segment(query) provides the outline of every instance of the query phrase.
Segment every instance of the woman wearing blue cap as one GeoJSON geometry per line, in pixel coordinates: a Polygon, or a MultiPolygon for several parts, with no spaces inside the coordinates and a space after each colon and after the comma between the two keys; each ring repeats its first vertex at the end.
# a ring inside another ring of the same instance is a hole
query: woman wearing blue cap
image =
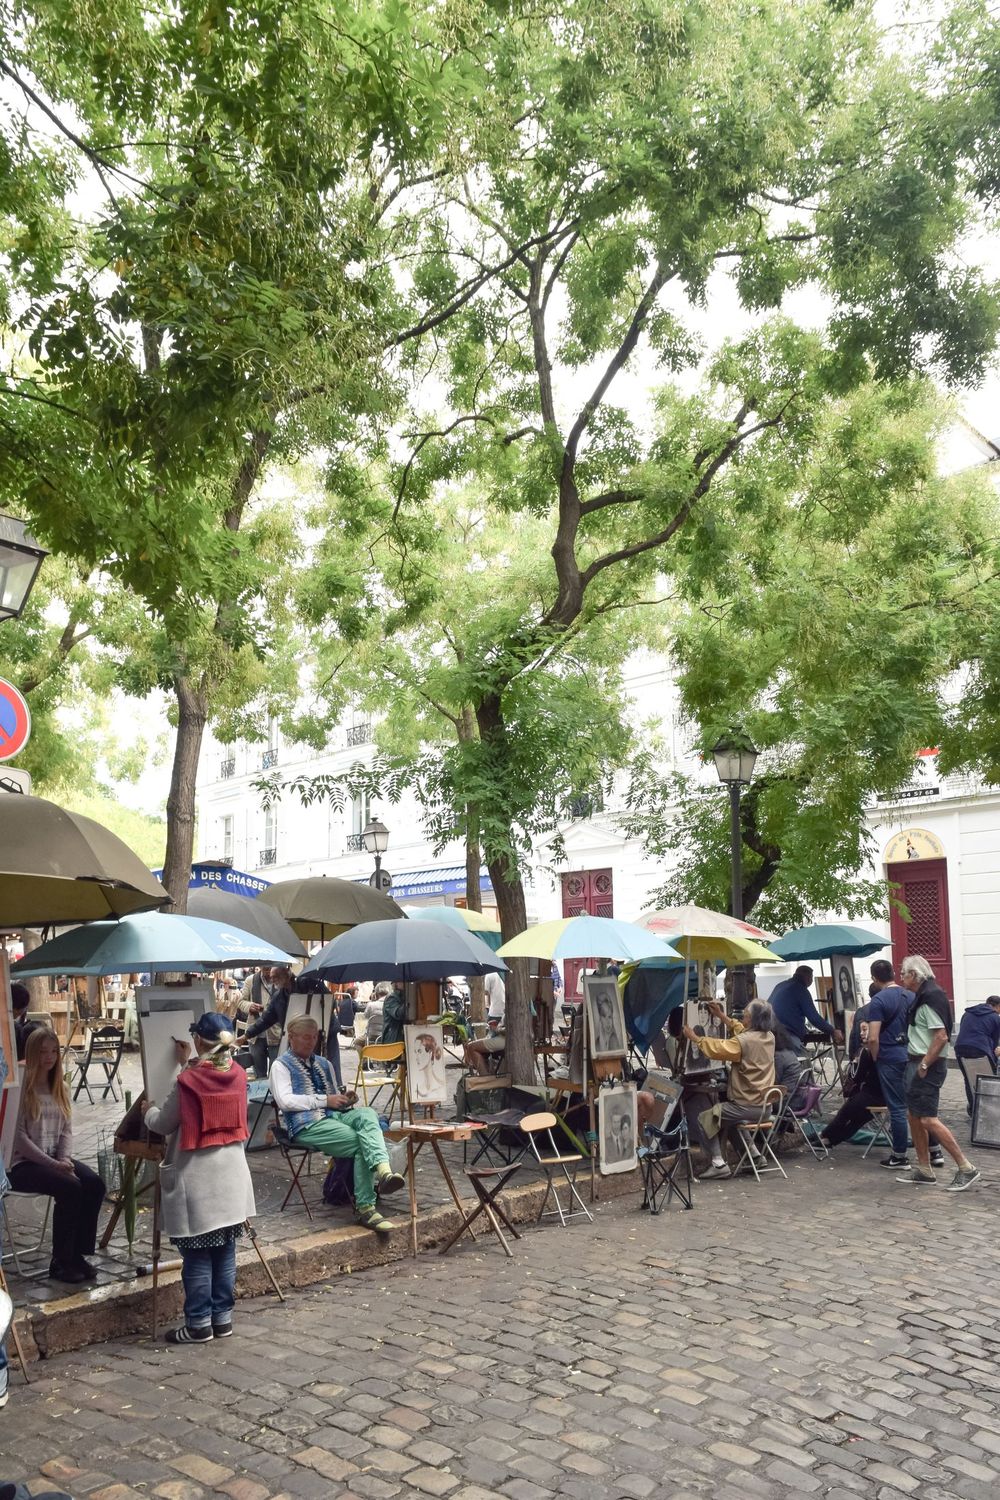
{"type": "Polygon", "coordinates": [[[169,1343],[205,1342],[231,1335],[236,1273],[236,1240],[243,1232],[246,1219],[255,1214],[255,1201],[243,1144],[248,1137],[246,1073],[232,1059],[232,1021],[220,1013],[207,1012],[191,1028],[196,1056],[188,1061],[189,1043],[176,1039],[180,1060],[185,1064],[163,1106],[151,1102],[144,1116],[147,1128],[168,1138],[160,1173],[163,1228],[182,1255],[185,1324],[165,1335],[169,1343]]]}

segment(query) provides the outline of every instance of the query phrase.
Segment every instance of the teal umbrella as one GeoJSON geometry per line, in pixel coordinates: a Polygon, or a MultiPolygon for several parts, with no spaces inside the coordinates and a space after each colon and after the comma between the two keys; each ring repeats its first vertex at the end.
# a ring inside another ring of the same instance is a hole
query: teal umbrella
{"type": "Polygon", "coordinates": [[[871,930],[848,924],[813,924],[789,932],[769,943],[770,949],[784,959],[799,961],[828,958],[834,954],[860,958],[870,956],[890,946],[890,939],[871,930]]]}
{"type": "Polygon", "coordinates": [[[201,972],[241,964],[284,965],[288,960],[287,954],[275,945],[234,926],[179,914],[146,913],[129,915],[118,922],[99,921],[71,929],[46,942],[11,966],[12,977],[23,978],[54,974],[98,976],[108,974],[147,971],[201,972]]]}

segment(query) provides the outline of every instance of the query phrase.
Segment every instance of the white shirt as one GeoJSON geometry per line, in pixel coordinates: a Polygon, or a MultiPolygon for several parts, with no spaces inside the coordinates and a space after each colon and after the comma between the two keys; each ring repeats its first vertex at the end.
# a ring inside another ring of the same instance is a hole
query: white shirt
{"type": "Polygon", "coordinates": [[[504,981],[499,973],[491,972],[484,977],[485,994],[488,1004],[487,1014],[489,1019],[502,1022],[505,1016],[506,996],[504,981]]]}
{"type": "Polygon", "coordinates": [[[294,1113],[327,1108],[327,1095],[310,1093],[306,1094],[298,1094],[294,1092],[292,1077],[285,1063],[278,1058],[272,1063],[268,1076],[268,1082],[274,1102],[282,1113],[294,1113]]]}

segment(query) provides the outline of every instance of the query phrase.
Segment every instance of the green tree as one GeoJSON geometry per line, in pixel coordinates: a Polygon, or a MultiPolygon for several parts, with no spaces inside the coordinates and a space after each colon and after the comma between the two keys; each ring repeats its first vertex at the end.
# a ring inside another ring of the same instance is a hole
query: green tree
{"type": "Polygon", "coordinates": [[[449,112],[467,91],[461,7],[252,4],[236,8],[200,4],[28,5],[6,0],[0,64],[8,95],[24,107],[4,117],[0,155],[6,307],[12,334],[24,339],[37,368],[0,381],[0,492],[18,497],[40,537],[88,567],[101,567],[139,598],[159,624],[177,706],[177,735],[169,801],[165,880],[178,908],[184,905],[192,848],[194,779],[204,726],[216,700],[236,681],[232,662],[249,648],[264,656],[269,638],[261,607],[267,593],[257,528],[244,526],[268,466],[337,439],[347,426],[391,406],[394,384],[378,358],[399,302],[384,264],[383,245],[406,234],[389,212],[394,199],[448,134],[449,112]],[[96,196],[99,206],[80,224],[69,212],[73,195],[96,196]]]}
{"type": "MultiPolygon", "coordinates": [[[[421,254],[412,268],[413,320],[397,341],[414,372],[409,442],[387,455],[396,529],[408,525],[442,486],[475,479],[490,505],[515,517],[547,517],[551,567],[541,589],[475,664],[471,695],[477,730],[473,752],[455,761],[454,809],[475,801],[496,838],[483,840],[506,936],[526,923],[520,869],[526,842],[508,810],[543,762],[525,744],[535,703],[524,688],[575,631],[651,595],[661,574],[709,575],[722,526],[753,532],[781,525],[782,510],[797,503],[793,476],[810,460],[828,404],[873,378],[892,382],[923,363],[950,379],[974,376],[995,343],[994,290],[975,270],[958,269],[954,251],[978,200],[991,194],[984,129],[992,76],[979,62],[985,30],[995,47],[995,26],[980,5],[955,7],[940,47],[931,27],[907,33],[905,52],[895,51],[867,5],[726,3],[612,5],[576,0],[552,16],[526,11],[482,39],[491,63],[477,121],[453,173],[411,196],[421,254]],[[746,333],[712,345],[703,310],[721,298],[746,333]],[[828,319],[818,331],[793,321],[794,295],[805,287],[824,298],[828,319]],[[639,349],[658,368],[646,413],[629,385],[639,349]]],[[[517,1077],[531,1074],[525,974],[512,978],[509,1053],[517,1077]]],[[[343,475],[365,472],[344,444],[336,461],[343,475]]]]}
{"type": "MultiPolygon", "coordinates": [[[[1000,558],[1000,498],[984,468],[945,478],[938,473],[937,444],[953,412],[928,388],[917,381],[865,388],[824,411],[811,460],[795,474],[795,500],[765,529],[717,526],[710,559],[701,556],[676,627],[674,650],[682,709],[690,721],[694,745],[707,759],[718,736],[737,725],[762,752],[741,805],[744,912],[764,928],[781,931],[833,909],[857,916],[883,913],[888,893],[884,881],[862,878],[874,848],[865,814],[879,796],[893,795],[912,779],[917,751],[946,744],[952,765],[976,762],[976,742],[956,731],[983,708],[955,685],[968,682],[980,628],[992,619],[1000,558]]],[[[653,750],[636,762],[628,830],[675,865],[659,897],[727,907],[730,868],[728,805],[701,777],[674,775],[653,750]]]]}

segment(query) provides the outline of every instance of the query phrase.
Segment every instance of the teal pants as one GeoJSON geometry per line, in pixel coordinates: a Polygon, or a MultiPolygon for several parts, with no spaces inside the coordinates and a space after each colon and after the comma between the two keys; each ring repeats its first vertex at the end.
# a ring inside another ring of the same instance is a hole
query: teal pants
{"type": "Polygon", "coordinates": [[[332,1158],[354,1158],[354,1194],[357,1210],[375,1206],[374,1169],[389,1160],[377,1114],[372,1108],[362,1106],[340,1112],[309,1125],[295,1136],[295,1142],[318,1149],[332,1158]]]}

